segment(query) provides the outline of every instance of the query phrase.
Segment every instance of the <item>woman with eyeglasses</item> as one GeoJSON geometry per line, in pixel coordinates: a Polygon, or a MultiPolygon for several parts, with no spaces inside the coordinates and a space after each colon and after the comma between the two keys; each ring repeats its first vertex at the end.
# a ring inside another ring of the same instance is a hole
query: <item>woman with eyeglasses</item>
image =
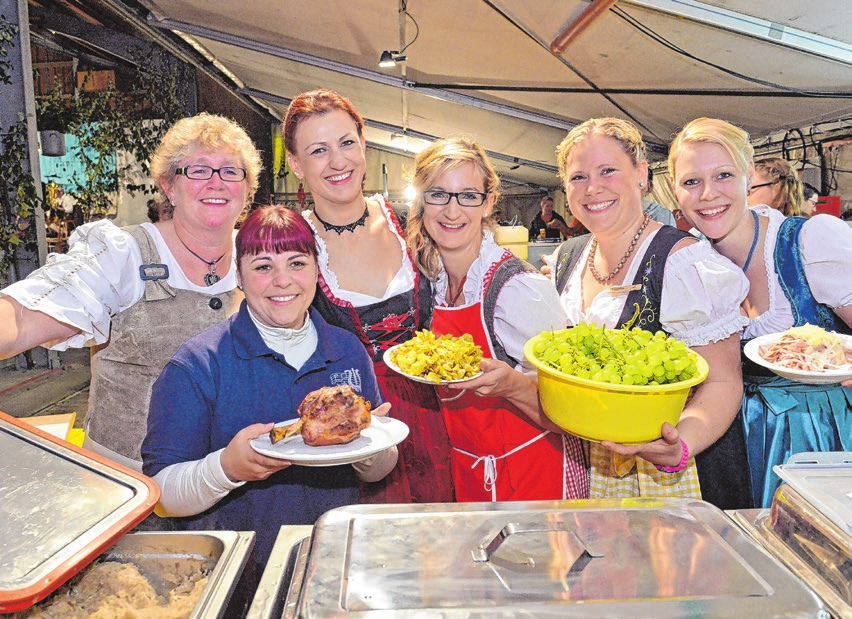
{"type": "MultiPolygon", "coordinates": [[[[536,371],[523,356],[524,342],[544,330],[564,328],[565,322],[556,293],[547,278],[494,242],[494,207],[499,198],[500,181],[482,148],[472,140],[462,137],[438,140],[416,156],[413,184],[418,193],[408,220],[408,244],[418,266],[433,282],[436,291],[431,330],[440,334],[470,334],[483,351],[482,370],[486,373],[501,366],[535,391],[536,371]]],[[[572,436],[563,436],[531,422],[515,405],[503,398],[488,395],[492,387],[485,376],[460,384],[462,390],[438,389],[452,446],[452,467],[457,501],[489,501],[585,498],[588,492],[585,459],[580,440],[572,436]]]]}
{"type": "Polygon", "coordinates": [[[302,213],[316,233],[320,284],[313,304],[327,322],[356,334],[372,358],[385,400],[393,404],[391,415],[409,425],[410,434],[399,447],[399,460],[395,469],[381,481],[361,485],[361,500],[366,503],[404,503],[451,502],[454,496],[449,466],[449,441],[433,386],[413,381],[390,370],[382,360],[385,350],[412,338],[417,331],[428,328],[431,312],[431,288],[427,279],[417,270],[405,245],[404,232],[392,208],[380,193],[366,198],[362,193],[366,177],[366,142],[363,134],[364,122],[349,100],[333,90],[320,89],[299,94],[291,102],[282,127],[288,162],[297,177],[308,185],[314,206],[302,213]]]}
{"type": "MultiPolygon", "coordinates": [[[[765,207],[749,208],[748,188],[758,184],[748,133],[724,120],[700,118],[687,124],[671,144],[668,164],[675,194],[685,218],[709,239],[715,250],[735,263],[746,275],[751,285],[742,307],[749,320],[742,337],[746,340],[809,323],[836,332],[852,334],[852,229],[835,217],[820,214],[810,218],[786,217],[779,211],[765,207]]],[[[743,356],[744,395],[741,404],[741,422],[744,432],[754,507],[768,507],[781,482],[771,467],[785,463],[790,455],[802,451],[852,451],[852,380],[840,385],[807,385],[776,376],[743,356]]]]}
{"type": "Polygon", "coordinates": [[[792,165],[782,158],[773,157],[763,159],[755,162],[753,179],[747,191],[749,207],[764,204],[780,212],[786,217],[803,215],[803,187],[792,165]]]}
{"type": "Polygon", "coordinates": [[[202,114],[178,121],[164,137],[151,162],[151,176],[174,208],[173,218],[118,229],[109,219],[87,224],[74,230],[67,254],[50,254],[45,265],[23,280],[5,288],[0,303],[0,356],[6,358],[41,344],[63,351],[69,347],[92,347],[90,399],[84,447],[141,472],[141,444],[144,437],[151,386],[170,357],[185,340],[235,313],[243,295],[236,289],[233,236],[236,221],[256,192],[261,165],[260,155],[246,132],[231,120],[214,115],[202,114]]]}

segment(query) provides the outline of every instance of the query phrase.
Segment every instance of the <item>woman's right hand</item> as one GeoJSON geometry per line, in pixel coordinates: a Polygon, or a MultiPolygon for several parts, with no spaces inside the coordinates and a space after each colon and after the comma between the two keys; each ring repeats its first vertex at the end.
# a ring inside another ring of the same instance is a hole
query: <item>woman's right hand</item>
{"type": "Polygon", "coordinates": [[[225,473],[231,481],[249,481],[264,480],[274,473],[291,465],[290,461],[265,456],[255,451],[250,445],[250,441],[266,434],[273,428],[273,423],[266,424],[254,424],[245,428],[237,433],[222,453],[220,462],[225,473]]]}

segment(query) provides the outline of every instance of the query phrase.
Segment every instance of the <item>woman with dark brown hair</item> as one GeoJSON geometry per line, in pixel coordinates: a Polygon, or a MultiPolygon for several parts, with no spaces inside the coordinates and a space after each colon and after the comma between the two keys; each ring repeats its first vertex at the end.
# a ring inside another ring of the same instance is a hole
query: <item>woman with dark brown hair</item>
{"type": "Polygon", "coordinates": [[[431,318],[432,294],[428,280],[419,273],[406,249],[402,226],[388,203],[380,194],[367,198],[362,194],[366,173],[366,144],[363,132],[364,122],[348,99],[331,90],[320,89],[298,95],[291,103],[283,125],[283,131],[288,163],[298,178],[307,184],[315,207],[302,213],[315,231],[319,260],[319,289],[313,304],[327,322],[356,334],[372,356],[379,383],[386,400],[392,404],[392,415],[407,424],[412,432],[400,446],[398,466],[381,482],[361,485],[362,501],[370,503],[448,502],[454,500],[449,464],[450,444],[433,386],[416,383],[389,370],[382,361],[383,352],[392,346],[410,340],[418,330],[427,329],[431,318]]]}

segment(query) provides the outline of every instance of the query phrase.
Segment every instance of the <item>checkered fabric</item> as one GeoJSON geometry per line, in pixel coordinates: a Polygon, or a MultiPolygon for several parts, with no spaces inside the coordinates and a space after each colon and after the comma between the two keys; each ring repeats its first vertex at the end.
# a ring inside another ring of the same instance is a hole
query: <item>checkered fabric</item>
{"type": "Polygon", "coordinates": [[[657,470],[653,464],[639,457],[624,457],[609,451],[597,443],[591,443],[590,448],[590,498],[659,497],[672,497],[701,499],[700,488],[694,458],[690,459],[685,469],[676,473],[668,473],[657,470]]]}

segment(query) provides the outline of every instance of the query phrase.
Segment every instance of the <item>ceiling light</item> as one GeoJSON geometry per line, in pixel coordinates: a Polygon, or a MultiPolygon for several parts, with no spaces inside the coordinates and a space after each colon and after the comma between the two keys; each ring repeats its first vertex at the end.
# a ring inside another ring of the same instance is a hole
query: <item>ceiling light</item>
{"type": "Polygon", "coordinates": [[[406,60],[406,56],[402,55],[397,51],[390,51],[386,50],[381,53],[379,64],[380,67],[385,68],[394,67],[397,62],[403,62],[406,60]]]}

